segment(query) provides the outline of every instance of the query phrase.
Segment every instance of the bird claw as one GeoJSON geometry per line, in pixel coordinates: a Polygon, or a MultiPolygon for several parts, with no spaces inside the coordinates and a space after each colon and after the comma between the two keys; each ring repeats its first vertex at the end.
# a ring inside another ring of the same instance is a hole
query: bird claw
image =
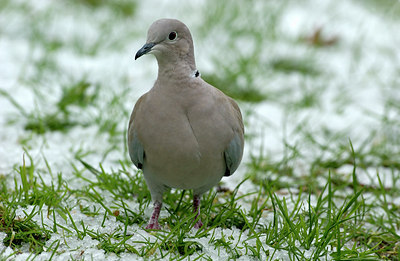
{"type": "Polygon", "coordinates": [[[201,220],[199,220],[195,223],[194,228],[196,229],[200,229],[203,225],[203,224],[201,220]]]}

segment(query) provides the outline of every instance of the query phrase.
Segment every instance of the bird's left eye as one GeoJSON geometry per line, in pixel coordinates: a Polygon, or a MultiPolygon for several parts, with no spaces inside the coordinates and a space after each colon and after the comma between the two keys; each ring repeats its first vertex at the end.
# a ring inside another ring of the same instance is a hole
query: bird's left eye
{"type": "Polygon", "coordinates": [[[170,33],[168,37],[169,41],[170,39],[171,41],[176,39],[177,37],[177,33],[174,31],[170,33]]]}

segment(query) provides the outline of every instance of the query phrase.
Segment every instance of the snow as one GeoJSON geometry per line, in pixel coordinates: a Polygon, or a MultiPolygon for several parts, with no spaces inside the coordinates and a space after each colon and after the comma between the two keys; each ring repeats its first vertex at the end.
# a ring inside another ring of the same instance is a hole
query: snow
{"type": "MultiPolygon", "coordinates": [[[[324,91],[319,105],[294,114],[287,110],[286,104],[292,104],[301,99],[304,90],[292,88],[304,84],[307,90],[307,78],[297,74],[283,75],[278,73],[254,80],[260,87],[283,95],[278,102],[268,101],[255,105],[240,104],[242,108],[252,111],[252,115],[248,119],[248,132],[257,136],[245,146],[244,162],[248,161],[250,155],[257,155],[261,146],[273,158],[282,158],[283,148],[282,141],[286,139],[292,144],[303,142],[295,130],[300,126],[309,126],[312,134],[323,128],[346,133],[345,142],[349,139],[355,142],[355,147],[370,134],[369,130],[379,129],[385,110],[385,101],[390,97],[396,101],[400,101],[400,92],[394,92],[392,87],[399,84],[398,75],[400,60],[400,37],[398,23],[384,18],[351,1],[310,1],[288,4],[277,24],[277,33],[284,39],[267,44],[260,56],[265,64],[275,58],[288,56],[301,57],[313,56],[317,65],[330,76],[319,83],[324,91]],[[339,45],[314,52],[303,45],[295,45],[286,39],[296,40],[322,26],[324,35],[339,37],[339,45]],[[346,100],[343,105],[338,100],[346,100]],[[286,94],[281,90],[290,90],[286,94]]],[[[33,17],[43,13],[51,16],[51,23],[33,25],[49,40],[57,40],[65,45],[52,58],[57,71],[47,77],[47,81],[38,83],[36,91],[19,79],[32,79],[40,73],[32,64],[45,58],[48,51],[43,45],[30,43],[29,36],[33,31],[25,29],[33,20],[15,11],[11,14],[2,12],[0,47],[0,89],[10,94],[29,113],[39,107],[43,110],[54,110],[54,105],[44,103],[34,95],[38,92],[48,95],[45,101],[56,101],[61,94],[61,87],[72,79],[79,80],[83,78],[101,84],[103,101],[107,101],[107,91],[124,94],[124,88],[130,88],[128,94],[121,98],[125,110],[130,111],[136,99],[149,89],[156,76],[157,64],[151,57],[144,57],[140,64],[133,63],[133,54],[144,43],[146,31],[151,22],[161,17],[175,17],[183,20],[192,28],[199,28],[203,21],[200,13],[195,11],[204,9],[205,1],[194,1],[183,4],[177,1],[139,1],[136,17],[123,22],[117,21],[121,27],[115,31],[105,28],[110,37],[102,35],[102,30],[113,15],[106,10],[96,11],[89,22],[86,9],[73,13],[54,1],[33,1],[15,1],[28,6],[33,17]],[[94,46],[93,39],[102,38],[108,43],[107,48],[94,56],[85,52],[94,46]],[[124,39],[128,37],[133,40],[128,44],[121,44],[113,48],[116,35],[124,39]],[[121,87],[120,78],[125,78],[127,84],[121,87]],[[81,52],[73,48],[74,44],[80,44],[81,52]]],[[[48,133],[44,136],[34,135],[26,149],[33,158],[37,168],[46,170],[44,158],[49,162],[54,173],[62,173],[64,179],[72,181],[68,186],[77,188],[83,185],[73,181],[73,169],[70,163],[78,151],[92,151],[85,160],[97,166],[101,160],[105,169],[118,168],[118,160],[127,158],[122,149],[110,153],[102,161],[104,153],[111,145],[107,134],[98,134],[96,126],[82,127],[76,126],[66,133],[56,132],[48,133]]],[[[18,110],[4,97],[0,96],[0,174],[13,175],[15,166],[21,165],[25,151],[21,141],[31,134],[23,129],[24,123],[18,110]],[[18,119],[9,125],[9,119],[18,119]]],[[[86,236],[82,240],[54,233],[46,244],[47,248],[59,239],[61,252],[54,260],[84,259],[135,260],[137,256],[123,252],[120,257],[97,249],[98,241],[86,236]]],[[[219,40],[210,35],[202,42],[196,41],[196,54],[201,55],[197,60],[200,71],[211,71],[214,67],[213,60],[219,52],[227,52],[221,44],[229,42],[230,38],[222,33],[219,40]]],[[[378,172],[385,189],[393,186],[389,168],[369,168],[358,172],[360,184],[379,187],[378,172]]],[[[76,208],[70,212],[77,224],[81,221],[93,229],[112,231],[117,224],[109,219],[101,228],[102,217],[87,217],[76,208]]],[[[232,245],[255,244],[254,240],[245,241],[246,236],[237,229],[215,229],[215,238],[233,238],[232,245]]],[[[207,236],[197,242],[203,246],[203,251],[214,260],[226,260],[230,255],[225,251],[217,252],[207,236]]],[[[246,165],[242,164],[235,175],[222,181],[230,188],[234,188],[246,174],[246,165]]],[[[150,236],[140,228],[134,225],[127,228],[134,235],[129,241],[139,241],[150,236]]],[[[255,43],[241,38],[236,47],[247,46],[240,55],[247,56],[255,47],[255,43]]],[[[309,166],[306,162],[313,158],[314,150],[303,146],[306,157],[298,166],[309,166]]],[[[258,189],[249,181],[245,181],[239,193],[247,193],[258,189]]],[[[5,258],[14,252],[11,248],[0,243],[0,255],[5,258]]],[[[22,217],[33,210],[33,206],[17,210],[17,215],[22,217]]],[[[13,256],[13,260],[25,260],[32,256],[29,252],[13,256]]],[[[353,166],[338,168],[337,173],[352,173],[353,166]]],[[[34,260],[47,260],[52,253],[43,252],[34,260]]],[[[275,258],[288,260],[283,251],[277,251],[275,258]]],[[[51,184],[53,176],[43,175],[45,183],[51,184]]],[[[44,220],[45,225],[52,226],[52,215],[44,220]]],[[[395,112],[389,113],[388,119],[399,120],[395,112]]],[[[298,175],[308,171],[305,167],[295,170],[298,175]]],[[[56,216],[58,222],[64,226],[66,222],[61,216],[56,216]]],[[[127,117],[121,119],[121,127],[126,128],[127,117]]],[[[105,107],[104,117],[112,117],[105,107]]],[[[0,242],[4,240],[5,233],[0,232],[0,242]]],[[[273,253],[274,249],[264,245],[265,249],[273,253]]],[[[81,117],[95,117],[94,112],[81,117]]],[[[134,202],[129,202],[131,208],[137,207],[134,202]]],[[[399,132],[389,136],[399,138],[399,132]]],[[[304,255],[312,254],[312,250],[307,250],[304,255]]],[[[269,223],[269,215],[262,220],[269,223]]],[[[40,215],[35,215],[36,221],[40,221],[40,215]]],[[[163,211],[160,216],[169,214],[163,211]]],[[[196,31],[192,30],[195,40],[196,31]]]]}

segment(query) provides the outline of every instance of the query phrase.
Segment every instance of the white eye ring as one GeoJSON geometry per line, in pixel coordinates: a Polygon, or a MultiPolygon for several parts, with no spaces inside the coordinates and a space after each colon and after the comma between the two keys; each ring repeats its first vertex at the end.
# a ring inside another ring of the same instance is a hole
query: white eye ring
{"type": "Polygon", "coordinates": [[[176,40],[178,35],[177,32],[173,31],[170,33],[169,32],[168,39],[171,41],[176,40]]]}

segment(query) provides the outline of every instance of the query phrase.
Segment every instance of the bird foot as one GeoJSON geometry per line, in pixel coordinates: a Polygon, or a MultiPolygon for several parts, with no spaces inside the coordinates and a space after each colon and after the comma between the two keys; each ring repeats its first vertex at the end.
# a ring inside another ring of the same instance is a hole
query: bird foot
{"type": "Polygon", "coordinates": [[[196,229],[200,229],[203,225],[202,221],[200,219],[195,223],[194,228],[196,229]]]}
{"type": "Polygon", "coordinates": [[[160,230],[161,228],[161,227],[158,221],[159,215],[161,210],[162,204],[160,201],[155,201],[154,203],[154,207],[152,215],[147,226],[146,225],[146,229],[156,230],[160,230]]]}
{"type": "Polygon", "coordinates": [[[158,222],[156,223],[149,223],[146,227],[146,229],[151,230],[160,230],[161,228],[160,224],[158,222]]]}
{"type": "Polygon", "coordinates": [[[198,195],[194,195],[193,202],[194,211],[196,214],[195,220],[197,220],[197,221],[194,226],[195,229],[198,229],[202,227],[203,225],[203,224],[199,216],[200,216],[200,196],[198,195]]]}

